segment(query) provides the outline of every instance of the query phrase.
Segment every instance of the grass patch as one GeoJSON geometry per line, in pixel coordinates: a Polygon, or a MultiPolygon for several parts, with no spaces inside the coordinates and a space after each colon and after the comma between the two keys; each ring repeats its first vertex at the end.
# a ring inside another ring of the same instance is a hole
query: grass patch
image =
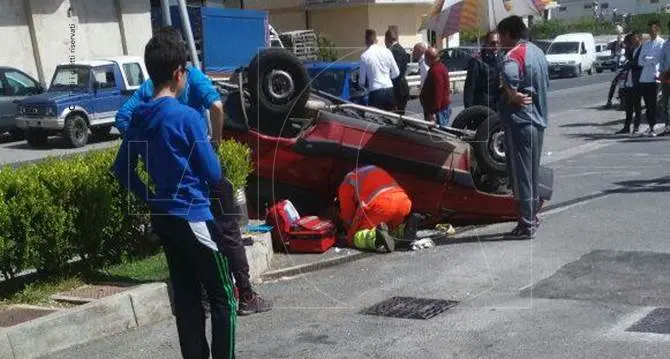
{"type": "Polygon", "coordinates": [[[56,278],[49,280],[42,280],[32,283],[26,285],[22,290],[3,300],[3,304],[25,304],[40,305],[53,304],[49,297],[56,293],[70,290],[79,287],[85,283],[78,277],[69,277],[67,278],[56,278]]]}
{"type": "Polygon", "coordinates": [[[117,283],[140,284],[150,282],[166,281],[169,277],[168,267],[164,254],[161,252],[155,255],[139,260],[123,263],[105,268],[88,275],[81,274],[36,280],[26,284],[16,291],[0,299],[0,304],[25,304],[55,306],[59,304],[49,298],[54,294],[71,290],[87,284],[106,283],[117,283]]]}
{"type": "Polygon", "coordinates": [[[164,255],[162,252],[153,256],[140,260],[116,265],[97,272],[99,276],[110,279],[115,278],[117,281],[128,282],[148,282],[165,281],[169,278],[168,266],[164,255]]]}

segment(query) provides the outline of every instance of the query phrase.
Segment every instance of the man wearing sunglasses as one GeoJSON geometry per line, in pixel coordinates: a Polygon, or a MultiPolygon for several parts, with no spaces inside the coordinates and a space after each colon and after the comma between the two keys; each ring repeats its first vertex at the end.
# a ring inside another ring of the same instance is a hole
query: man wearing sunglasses
{"type": "Polygon", "coordinates": [[[499,50],[500,42],[498,32],[492,31],[483,37],[482,47],[478,58],[473,58],[469,61],[463,95],[464,107],[467,108],[473,106],[488,106],[496,112],[501,94],[500,85],[500,74],[499,70],[501,62],[501,58],[499,50]]]}

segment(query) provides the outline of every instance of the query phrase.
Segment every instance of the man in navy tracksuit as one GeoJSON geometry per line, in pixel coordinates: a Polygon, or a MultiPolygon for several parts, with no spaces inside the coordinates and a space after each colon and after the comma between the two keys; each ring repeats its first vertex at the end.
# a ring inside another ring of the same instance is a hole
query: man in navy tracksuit
{"type": "Polygon", "coordinates": [[[510,237],[522,239],[532,238],[538,225],[537,214],[540,202],[538,186],[540,161],[544,132],[548,120],[547,93],[549,85],[548,67],[545,55],[541,49],[524,39],[527,31],[526,25],[519,16],[511,16],[502,20],[498,26],[502,47],[509,49],[505,57],[502,70],[503,98],[500,108],[501,118],[506,130],[507,157],[514,191],[519,207],[518,226],[511,232],[510,237]]]}
{"type": "Polygon", "coordinates": [[[205,334],[205,318],[201,301],[201,287],[205,288],[210,303],[212,323],[212,338],[211,353],[213,358],[233,358],[235,351],[236,301],[227,258],[221,252],[217,244],[220,240],[221,232],[210,210],[209,187],[222,179],[222,173],[218,158],[208,138],[208,128],[197,111],[175,99],[184,88],[187,80],[185,47],[171,38],[158,36],[151,39],[145,48],[145,63],[154,84],[152,99],[138,105],[127,128],[113,168],[115,174],[122,185],[147,202],[150,209],[153,228],[160,238],[167,259],[174,296],[175,313],[182,355],[186,359],[209,359],[210,349],[205,334]],[[154,186],[153,191],[141,180],[136,171],[140,158],[154,186]]]}

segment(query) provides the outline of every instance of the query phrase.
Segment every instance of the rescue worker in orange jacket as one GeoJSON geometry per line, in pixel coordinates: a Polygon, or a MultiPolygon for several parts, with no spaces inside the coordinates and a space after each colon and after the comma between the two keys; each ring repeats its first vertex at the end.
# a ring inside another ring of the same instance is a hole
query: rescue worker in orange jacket
{"type": "Polygon", "coordinates": [[[412,203],[405,191],[398,184],[389,173],[376,166],[365,166],[354,170],[348,173],[339,188],[338,195],[340,210],[339,216],[346,233],[348,245],[356,248],[370,250],[378,250],[382,247],[391,253],[395,247],[394,239],[389,235],[389,230],[394,230],[404,223],[411,211],[412,203]]]}

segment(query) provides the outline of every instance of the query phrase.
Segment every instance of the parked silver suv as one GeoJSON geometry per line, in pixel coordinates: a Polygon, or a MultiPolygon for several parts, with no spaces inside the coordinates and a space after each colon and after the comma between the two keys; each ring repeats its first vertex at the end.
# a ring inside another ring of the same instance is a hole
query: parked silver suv
{"type": "Polygon", "coordinates": [[[44,90],[38,81],[33,78],[22,71],[11,67],[0,67],[0,135],[9,132],[13,139],[17,141],[23,139],[23,131],[16,127],[15,119],[16,113],[16,105],[14,102],[33,95],[41,94],[44,90]]]}

